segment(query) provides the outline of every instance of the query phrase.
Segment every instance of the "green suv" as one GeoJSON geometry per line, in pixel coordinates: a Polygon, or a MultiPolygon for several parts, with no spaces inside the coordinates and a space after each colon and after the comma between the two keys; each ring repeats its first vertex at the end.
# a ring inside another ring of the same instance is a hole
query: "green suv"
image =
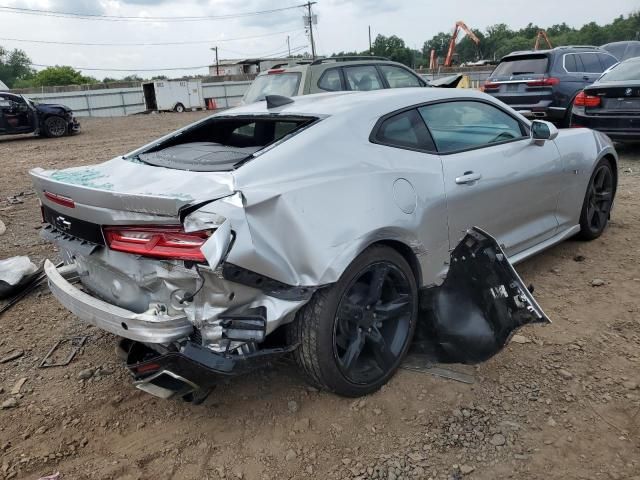
{"type": "Polygon", "coordinates": [[[242,102],[246,104],[261,100],[267,95],[295,96],[335,91],[364,91],[391,88],[418,87],[427,87],[427,82],[411,69],[399,63],[394,62],[382,57],[371,57],[337,57],[323,58],[307,63],[285,64],[277,65],[266,71],[259,73],[244,96],[242,102]]]}

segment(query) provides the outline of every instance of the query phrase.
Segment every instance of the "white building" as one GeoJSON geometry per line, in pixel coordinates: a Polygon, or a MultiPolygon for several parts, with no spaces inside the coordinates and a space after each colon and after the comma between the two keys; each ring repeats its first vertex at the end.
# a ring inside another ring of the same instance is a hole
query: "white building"
{"type": "Polygon", "coordinates": [[[218,66],[214,65],[209,65],[209,75],[214,77],[216,76],[239,75],[256,74],[262,71],[270,69],[275,65],[284,64],[291,62],[298,62],[303,59],[278,58],[258,59],[230,59],[220,60],[218,66]]]}

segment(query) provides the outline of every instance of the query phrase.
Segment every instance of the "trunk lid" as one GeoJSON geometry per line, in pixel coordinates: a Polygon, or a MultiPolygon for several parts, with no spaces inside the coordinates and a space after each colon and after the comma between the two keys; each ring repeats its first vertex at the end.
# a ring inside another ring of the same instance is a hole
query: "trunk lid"
{"type": "Polygon", "coordinates": [[[551,85],[542,85],[541,81],[546,78],[549,67],[549,60],[546,54],[528,54],[524,55],[516,55],[504,58],[488,78],[485,87],[485,92],[510,105],[527,106],[545,106],[551,102],[553,89],[551,85]]]}
{"type": "Polygon", "coordinates": [[[585,93],[592,96],[596,96],[600,98],[600,104],[595,107],[585,107],[585,111],[592,115],[623,115],[640,116],[640,81],[635,82],[626,82],[620,85],[620,82],[600,83],[591,86],[585,89],[585,93]]]}
{"type": "Polygon", "coordinates": [[[30,171],[35,190],[43,204],[65,213],[73,213],[74,217],[92,221],[96,218],[86,218],[93,209],[104,209],[142,214],[141,219],[147,216],[164,216],[177,217],[181,208],[187,205],[213,200],[232,194],[235,190],[232,172],[197,172],[165,168],[144,164],[133,159],[118,157],[102,164],[58,170],[45,170],[37,168],[30,171]],[[45,192],[71,200],[76,205],[73,207],[65,206],[45,196],[45,192]]]}

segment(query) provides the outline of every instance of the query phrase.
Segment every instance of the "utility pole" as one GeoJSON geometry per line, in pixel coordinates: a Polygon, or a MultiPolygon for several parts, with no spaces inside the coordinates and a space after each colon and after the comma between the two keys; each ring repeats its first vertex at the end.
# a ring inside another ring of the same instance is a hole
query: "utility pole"
{"type": "Polygon", "coordinates": [[[290,36],[288,35],[287,35],[287,39],[288,53],[288,58],[291,58],[290,40],[290,36]]]}
{"type": "Polygon", "coordinates": [[[369,46],[369,51],[370,55],[373,55],[372,47],[371,32],[371,27],[369,24],[368,28],[369,46]]]}
{"type": "Polygon", "coordinates": [[[315,44],[313,34],[313,22],[311,10],[312,5],[316,4],[318,2],[310,2],[309,0],[305,6],[307,7],[308,15],[308,23],[310,35],[310,39],[312,52],[312,59],[314,60],[316,59],[316,55],[315,44]]]}
{"type": "Polygon", "coordinates": [[[217,47],[213,47],[210,49],[215,51],[216,70],[216,76],[219,76],[219,64],[218,51],[218,47],[216,46],[217,47]]]}

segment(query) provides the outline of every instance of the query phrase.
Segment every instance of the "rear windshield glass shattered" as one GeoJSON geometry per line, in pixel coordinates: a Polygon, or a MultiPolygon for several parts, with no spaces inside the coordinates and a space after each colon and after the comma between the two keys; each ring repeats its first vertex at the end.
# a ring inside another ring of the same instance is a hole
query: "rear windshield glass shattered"
{"type": "Polygon", "coordinates": [[[525,56],[513,57],[502,60],[491,75],[492,78],[501,77],[506,77],[524,75],[529,75],[542,74],[546,73],[548,64],[548,58],[544,55],[531,55],[529,56],[525,56]]]}
{"type": "Polygon", "coordinates": [[[196,125],[134,157],[134,159],[155,166],[183,170],[207,172],[232,170],[251,158],[253,154],[312,123],[317,118],[305,117],[279,117],[273,116],[261,117],[251,116],[249,117],[216,117],[196,125]]]}

